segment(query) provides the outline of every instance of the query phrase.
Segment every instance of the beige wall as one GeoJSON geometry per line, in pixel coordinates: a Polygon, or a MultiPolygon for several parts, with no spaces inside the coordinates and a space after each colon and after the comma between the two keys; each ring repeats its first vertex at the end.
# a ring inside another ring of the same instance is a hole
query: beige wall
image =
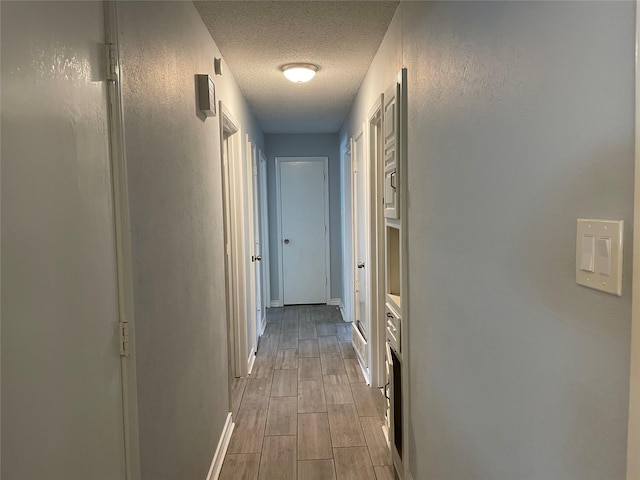
{"type": "Polygon", "coordinates": [[[625,475],[629,374],[629,344],[631,309],[631,227],[633,206],[634,84],[634,2],[402,2],[342,131],[341,146],[403,65],[408,68],[408,191],[410,394],[409,465],[415,479],[509,478],[622,479],[625,475]],[[579,216],[626,220],[623,297],[618,298],[575,285],[575,224],[579,216]]]}

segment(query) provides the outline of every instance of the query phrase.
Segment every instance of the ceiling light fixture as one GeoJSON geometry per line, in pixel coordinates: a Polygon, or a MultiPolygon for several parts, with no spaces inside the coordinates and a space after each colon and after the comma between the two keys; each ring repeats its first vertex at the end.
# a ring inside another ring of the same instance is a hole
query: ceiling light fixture
{"type": "Polygon", "coordinates": [[[310,81],[315,75],[319,67],[313,64],[299,63],[293,63],[284,65],[280,68],[287,79],[295,83],[304,83],[310,81]]]}

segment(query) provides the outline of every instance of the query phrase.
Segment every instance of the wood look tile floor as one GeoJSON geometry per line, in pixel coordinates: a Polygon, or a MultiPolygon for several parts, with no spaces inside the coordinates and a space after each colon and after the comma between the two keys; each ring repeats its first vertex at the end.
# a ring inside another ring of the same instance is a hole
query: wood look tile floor
{"type": "Polygon", "coordinates": [[[337,307],[321,305],[304,305],[268,309],[266,330],[260,340],[256,361],[250,377],[235,380],[232,386],[234,420],[236,424],[220,476],[221,480],[345,480],[349,479],[378,480],[394,478],[390,455],[382,430],[385,401],[381,390],[367,386],[350,342],[351,324],[344,322],[337,307]]]}

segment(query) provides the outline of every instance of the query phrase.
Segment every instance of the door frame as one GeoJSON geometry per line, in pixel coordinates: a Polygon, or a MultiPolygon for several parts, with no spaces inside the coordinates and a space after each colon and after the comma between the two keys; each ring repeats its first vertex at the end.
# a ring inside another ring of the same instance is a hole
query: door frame
{"type": "Polygon", "coordinates": [[[640,330],[640,59],[638,54],[640,47],[640,1],[636,0],[635,44],[636,48],[635,67],[635,157],[633,251],[631,344],[630,361],[630,383],[628,425],[627,461],[627,480],[635,480],[640,479],[640,330]]]}
{"type": "Polygon", "coordinates": [[[286,157],[275,157],[276,169],[276,206],[277,234],[279,261],[279,282],[283,306],[285,298],[284,286],[282,222],[281,185],[281,164],[291,162],[322,162],[324,174],[324,211],[325,233],[325,272],[326,276],[325,297],[325,303],[329,302],[331,289],[330,252],[330,234],[329,211],[329,196],[328,157],[310,157],[306,156],[286,157]]]}
{"type": "Polygon", "coordinates": [[[124,433],[125,467],[126,480],[136,480],[141,478],[137,390],[137,376],[136,361],[132,259],[127,170],[127,161],[125,152],[124,135],[122,84],[120,73],[120,57],[117,18],[117,1],[104,1],[105,43],[112,49],[114,66],[113,73],[114,80],[107,83],[107,88],[109,115],[109,130],[111,173],[116,254],[119,322],[128,326],[129,353],[120,356],[120,363],[122,390],[122,406],[124,433]]]}
{"type": "Polygon", "coordinates": [[[224,103],[220,100],[219,104],[220,118],[220,135],[221,163],[223,182],[223,197],[225,224],[225,284],[227,292],[227,316],[230,378],[246,376],[249,372],[248,366],[247,333],[245,274],[245,257],[242,253],[244,249],[244,220],[242,186],[242,173],[243,167],[241,133],[241,127],[224,103]],[[229,151],[225,151],[226,144],[229,151]]]}

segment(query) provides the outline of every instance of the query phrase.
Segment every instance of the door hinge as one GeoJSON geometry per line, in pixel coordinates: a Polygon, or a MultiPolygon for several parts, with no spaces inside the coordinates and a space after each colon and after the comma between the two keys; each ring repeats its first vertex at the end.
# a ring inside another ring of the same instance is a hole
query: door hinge
{"type": "Polygon", "coordinates": [[[129,322],[119,322],[119,338],[120,356],[128,357],[130,352],[129,322]]]}
{"type": "Polygon", "coordinates": [[[118,77],[118,72],[117,53],[114,44],[109,43],[105,45],[107,69],[106,73],[106,77],[107,81],[117,81],[118,77]]]}

